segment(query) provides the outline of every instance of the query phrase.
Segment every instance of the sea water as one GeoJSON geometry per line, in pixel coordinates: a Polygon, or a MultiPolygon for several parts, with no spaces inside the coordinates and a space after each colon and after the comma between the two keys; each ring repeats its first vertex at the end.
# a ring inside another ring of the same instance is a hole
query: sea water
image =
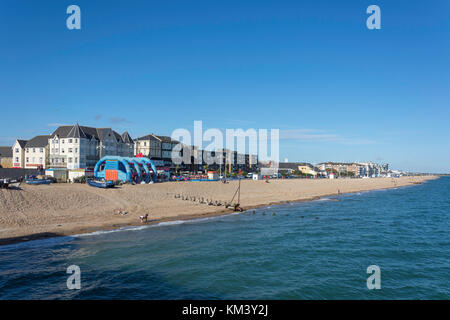
{"type": "Polygon", "coordinates": [[[394,189],[347,194],[308,202],[292,203],[253,210],[238,214],[188,221],[180,221],[106,232],[34,241],[0,247],[0,299],[450,299],[450,176],[422,184],[394,189]],[[80,266],[80,290],[69,290],[67,284],[67,268],[72,265],[80,266]],[[367,284],[367,268],[374,264],[380,268],[380,289],[369,290],[367,284]]]}

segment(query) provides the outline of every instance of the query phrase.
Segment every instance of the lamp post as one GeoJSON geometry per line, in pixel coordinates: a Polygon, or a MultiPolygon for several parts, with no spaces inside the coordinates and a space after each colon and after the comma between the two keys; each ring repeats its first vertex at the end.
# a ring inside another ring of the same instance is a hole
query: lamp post
{"type": "Polygon", "coordinates": [[[102,157],[102,149],[106,149],[106,147],[104,145],[100,145],[95,148],[98,150],[99,150],[99,159],[103,158],[102,157]]]}

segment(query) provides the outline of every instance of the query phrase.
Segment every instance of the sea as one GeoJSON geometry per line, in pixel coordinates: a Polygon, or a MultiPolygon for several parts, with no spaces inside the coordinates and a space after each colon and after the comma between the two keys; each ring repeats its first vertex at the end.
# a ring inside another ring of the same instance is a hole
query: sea
{"type": "Polygon", "coordinates": [[[450,177],[442,177],[419,185],[333,196],[307,202],[291,202],[223,216],[185,221],[175,221],[145,226],[33,241],[0,247],[0,299],[450,299],[450,177]]]}

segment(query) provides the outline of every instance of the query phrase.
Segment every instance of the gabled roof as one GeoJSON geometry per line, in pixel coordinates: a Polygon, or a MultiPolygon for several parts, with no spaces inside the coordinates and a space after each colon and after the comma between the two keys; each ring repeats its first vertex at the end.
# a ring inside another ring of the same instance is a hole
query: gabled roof
{"type": "Polygon", "coordinates": [[[48,139],[52,136],[48,135],[39,135],[41,136],[36,136],[33,138],[27,141],[26,145],[25,143],[25,148],[36,147],[46,147],[48,144],[48,139]]]}
{"type": "Polygon", "coordinates": [[[125,131],[122,135],[122,139],[124,143],[133,143],[133,140],[127,131],[125,131]]]}
{"type": "Polygon", "coordinates": [[[67,137],[72,138],[83,138],[87,139],[87,137],[82,128],[77,124],[74,125],[67,135],[67,137]]]}
{"type": "Polygon", "coordinates": [[[179,143],[179,141],[175,140],[170,137],[166,136],[156,136],[158,139],[165,143],[179,143]]]}
{"type": "Polygon", "coordinates": [[[158,139],[154,134],[148,134],[148,135],[135,139],[138,140],[158,140],[160,141],[159,137],[158,139]]]}
{"type": "Polygon", "coordinates": [[[12,157],[13,153],[12,151],[12,147],[8,146],[0,146],[0,157],[12,157]]]}
{"type": "Polygon", "coordinates": [[[152,133],[147,135],[136,139],[137,140],[157,140],[164,143],[180,143],[179,141],[172,139],[170,138],[172,137],[164,136],[160,136],[152,133]]]}
{"type": "Polygon", "coordinates": [[[73,126],[60,126],[53,132],[51,136],[52,138],[56,136],[60,138],[81,138],[98,140],[102,141],[103,140],[112,133],[118,142],[123,142],[121,135],[116,132],[110,128],[98,128],[82,126],[76,124],[73,126]]]}
{"type": "Polygon", "coordinates": [[[21,148],[24,148],[27,142],[27,140],[22,140],[18,139],[17,142],[21,148]]]}

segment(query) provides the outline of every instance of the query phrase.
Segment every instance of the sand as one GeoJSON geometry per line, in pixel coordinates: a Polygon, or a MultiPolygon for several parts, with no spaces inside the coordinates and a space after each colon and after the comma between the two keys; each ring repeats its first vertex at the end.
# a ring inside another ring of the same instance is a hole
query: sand
{"type": "MultiPolygon", "coordinates": [[[[126,226],[142,225],[138,216],[149,213],[149,223],[217,215],[233,212],[221,206],[213,206],[175,197],[176,195],[230,202],[238,186],[238,181],[232,181],[226,185],[220,182],[172,182],[144,185],[126,185],[111,189],[100,189],[91,187],[85,184],[56,184],[35,186],[22,184],[20,190],[0,190],[0,245],[49,237],[87,233],[100,230],[114,229],[126,226]],[[129,212],[125,215],[117,214],[118,209],[129,212]]],[[[295,179],[262,181],[242,180],[240,203],[244,210],[289,201],[304,201],[337,194],[338,188],[341,193],[346,193],[413,185],[438,177],[434,176],[416,176],[412,177],[359,179],[295,179]]]]}

